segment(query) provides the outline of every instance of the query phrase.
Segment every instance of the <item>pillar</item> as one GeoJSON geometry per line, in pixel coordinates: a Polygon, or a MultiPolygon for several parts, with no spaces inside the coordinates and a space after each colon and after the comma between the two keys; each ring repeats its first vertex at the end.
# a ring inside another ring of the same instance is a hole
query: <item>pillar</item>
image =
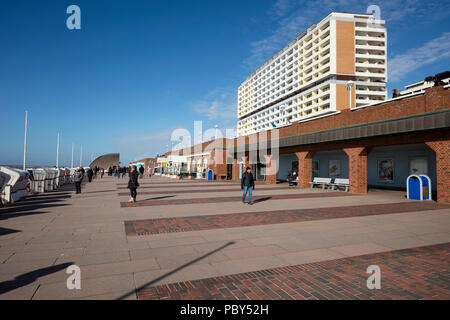
{"type": "Polygon", "coordinates": [[[245,172],[246,167],[251,167],[251,165],[249,161],[249,157],[247,156],[242,156],[242,160],[244,168],[243,167],[243,172],[245,172]]]}
{"type": "Polygon", "coordinates": [[[368,190],[367,185],[367,156],[371,149],[370,147],[353,147],[351,148],[343,148],[344,152],[348,155],[349,167],[349,193],[367,193],[368,190]]]}
{"type": "Polygon", "coordinates": [[[232,175],[232,180],[237,181],[239,181],[239,163],[237,159],[236,158],[233,160],[232,175]]]}
{"type": "Polygon", "coordinates": [[[436,160],[437,198],[437,202],[442,203],[450,203],[450,156],[449,158],[450,150],[450,140],[443,140],[439,141],[425,142],[435,153],[436,160]]]}
{"type": "Polygon", "coordinates": [[[271,155],[264,155],[266,162],[266,184],[276,184],[277,180],[277,164],[277,159],[271,155]]]}
{"type": "Polygon", "coordinates": [[[312,182],[312,160],[314,153],[315,152],[309,151],[303,151],[299,152],[295,152],[296,155],[298,159],[298,181],[299,179],[298,186],[300,188],[306,188],[310,187],[310,182],[312,182]]]}

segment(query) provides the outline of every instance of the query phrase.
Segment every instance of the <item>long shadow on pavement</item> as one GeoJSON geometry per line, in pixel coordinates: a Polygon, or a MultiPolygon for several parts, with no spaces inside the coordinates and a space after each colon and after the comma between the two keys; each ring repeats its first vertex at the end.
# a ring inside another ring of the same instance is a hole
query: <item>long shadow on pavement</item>
{"type": "Polygon", "coordinates": [[[260,198],[253,201],[253,203],[257,203],[266,201],[271,199],[271,197],[263,197],[265,198],[260,198]]]}
{"type": "Polygon", "coordinates": [[[55,273],[68,267],[74,263],[72,262],[68,263],[57,265],[43,268],[30,272],[21,275],[12,280],[0,282],[0,294],[3,294],[21,287],[31,284],[39,278],[50,274],[55,273]]]}
{"type": "Polygon", "coordinates": [[[154,200],[158,200],[168,198],[175,197],[175,195],[171,195],[167,196],[163,196],[150,198],[148,198],[141,201],[154,200]]]}
{"type": "Polygon", "coordinates": [[[13,206],[0,209],[0,220],[2,220],[2,217],[6,215],[11,214],[36,210],[49,208],[63,206],[68,206],[71,204],[34,204],[36,205],[22,206],[13,206]]]}
{"type": "Polygon", "coordinates": [[[14,218],[26,216],[37,215],[46,214],[50,212],[42,211],[34,211],[32,212],[24,212],[15,214],[11,213],[3,214],[0,212],[0,221],[9,219],[14,218]]]}
{"type": "Polygon", "coordinates": [[[6,228],[4,228],[0,227],[0,236],[7,235],[13,233],[22,232],[19,230],[12,229],[6,228]]]}
{"type": "Polygon", "coordinates": [[[220,247],[216,249],[185,264],[159,277],[155,279],[154,279],[138,288],[116,299],[117,300],[121,300],[126,298],[134,293],[138,294],[138,292],[146,287],[150,286],[167,277],[193,264],[229,246],[234,244],[235,242],[231,241],[220,247]]]}

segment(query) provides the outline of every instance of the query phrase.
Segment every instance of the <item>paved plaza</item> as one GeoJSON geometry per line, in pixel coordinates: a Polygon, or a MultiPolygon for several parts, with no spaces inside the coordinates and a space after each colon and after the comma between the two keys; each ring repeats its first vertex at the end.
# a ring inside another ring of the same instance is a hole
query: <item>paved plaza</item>
{"type": "Polygon", "coordinates": [[[363,196],[340,191],[313,189],[300,189],[283,184],[272,185],[256,184],[253,206],[242,203],[240,185],[235,182],[194,180],[176,180],[156,176],[140,180],[137,203],[128,203],[127,179],[104,177],[84,186],[82,195],[76,195],[71,185],[59,190],[28,197],[25,201],[0,209],[0,299],[385,299],[450,299],[450,205],[433,202],[414,202],[405,199],[404,192],[372,190],[363,196]],[[81,290],[68,290],[66,268],[74,263],[81,268],[81,290]],[[378,265],[381,271],[381,289],[369,290],[365,282],[370,275],[365,272],[369,265],[378,265]]]}

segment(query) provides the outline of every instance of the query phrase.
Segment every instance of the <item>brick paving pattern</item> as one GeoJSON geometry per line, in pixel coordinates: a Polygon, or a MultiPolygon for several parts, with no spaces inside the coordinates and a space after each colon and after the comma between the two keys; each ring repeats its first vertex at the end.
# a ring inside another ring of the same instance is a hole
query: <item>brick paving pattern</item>
{"type": "Polygon", "coordinates": [[[183,232],[201,230],[250,226],[285,223],[350,217],[387,214],[414,211],[443,209],[450,208],[450,205],[439,204],[431,201],[429,202],[406,202],[386,204],[351,206],[305,209],[242,213],[184,217],[176,218],[169,218],[138,220],[124,222],[126,235],[130,236],[165,233],[183,232]]]}
{"type": "MultiPolygon", "coordinates": [[[[185,199],[163,200],[146,200],[138,201],[134,203],[126,202],[120,202],[121,207],[139,207],[150,206],[173,205],[200,204],[208,203],[229,202],[238,202],[242,201],[242,196],[234,196],[232,197],[215,197],[205,198],[185,199]]],[[[357,195],[344,192],[337,192],[321,193],[316,193],[292,194],[270,195],[256,196],[252,196],[252,201],[256,203],[268,200],[281,200],[290,199],[313,198],[338,197],[347,196],[357,196],[357,195]]],[[[139,197],[139,191],[138,194],[139,197]]]]}
{"type": "MultiPolygon", "coordinates": [[[[166,191],[168,190],[162,191],[149,191],[139,192],[140,195],[164,194],[175,194],[196,193],[205,193],[226,192],[234,192],[238,191],[241,192],[239,188],[234,188],[236,189],[218,189],[196,190],[184,190],[166,191]]],[[[268,187],[260,189],[265,191],[268,190],[289,190],[288,187],[284,186],[285,187],[268,187]]],[[[121,196],[128,196],[131,194],[128,192],[119,192],[118,195],[121,196]]]]}
{"type": "Polygon", "coordinates": [[[262,299],[273,300],[284,299],[309,300],[328,299],[332,300],[377,299],[434,299],[450,299],[450,243],[437,245],[393,251],[301,265],[277,268],[192,281],[188,281],[140,289],[137,293],[138,299],[144,300],[191,299],[212,299],[216,300],[231,299],[262,299]],[[366,282],[368,277],[366,270],[369,265],[379,265],[381,272],[381,289],[368,290],[366,282]]]}

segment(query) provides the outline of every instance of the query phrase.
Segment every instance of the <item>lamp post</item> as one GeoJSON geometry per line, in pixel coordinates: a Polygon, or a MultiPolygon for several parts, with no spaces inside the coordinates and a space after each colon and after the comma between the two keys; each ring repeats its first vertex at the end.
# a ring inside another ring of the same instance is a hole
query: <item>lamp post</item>
{"type": "Polygon", "coordinates": [[[349,109],[353,108],[352,107],[352,94],[351,89],[354,84],[354,82],[350,80],[350,81],[347,82],[347,90],[349,93],[349,109]]]}
{"type": "Polygon", "coordinates": [[[25,124],[25,131],[24,144],[24,148],[23,165],[23,170],[27,169],[26,168],[26,160],[27,142],[27,127],[28,111],[26,111],[25,124]]]}
{"type": "Polygon", "coordinates": [[[56,163],[56,167],[59,168],[59,152],[60,136],[58,132],[57,137],[57,154],[56,163]]]}
{"type": "Polygon", "coordinates": [[[80,151],[80,165],[78,166],[82,167],[82,146],[81,144],[80,151]]]}

